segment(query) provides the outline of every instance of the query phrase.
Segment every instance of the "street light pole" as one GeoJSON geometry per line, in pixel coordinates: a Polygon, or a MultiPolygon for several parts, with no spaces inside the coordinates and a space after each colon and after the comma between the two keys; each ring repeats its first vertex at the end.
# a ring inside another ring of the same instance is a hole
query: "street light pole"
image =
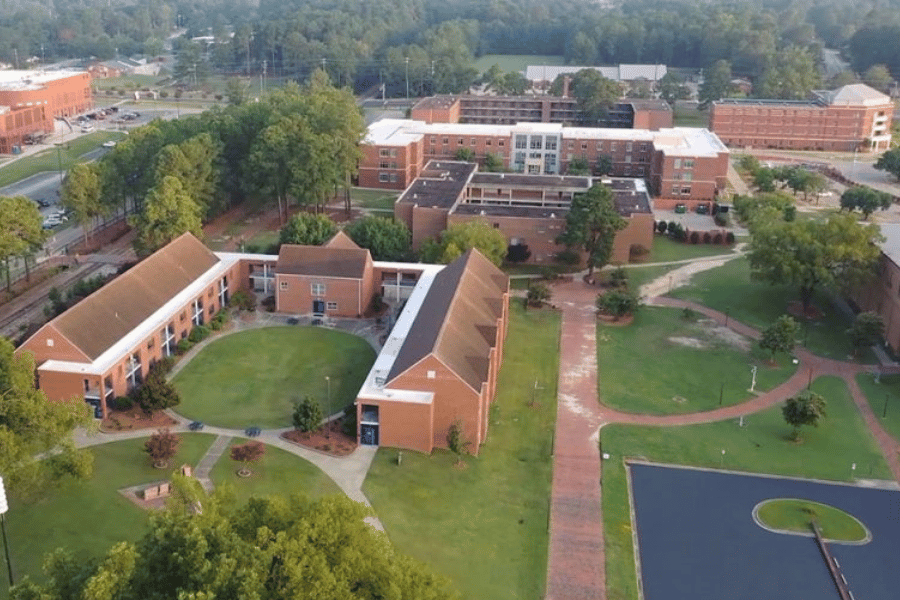
{"type": "Polygon", "coordinates": [[[406,57],[405,60],[406,83],[406,99],[408,102],[409,98],[409,57],[406,57]]]}
{"type": "MultiPolygon", "coordinates": [[[[325,376],[327,387],[327,397],[326,410],[330,410],[330,376],[325,376]]],[[[326,432],[326,438],[330,438],[330,433],[329,429],[330,423],[326,423],[325,434],[326,432]]]]}
{"type": "Polygon", "coordinates": [[[9,552],[9,547],[5,525],[5,515],[8,511],[8,504],[5,491],[5,488],[2,477],[0,477],[0,529],[2,529],[3,542],[4,544],[5,558],[7,566],[9,583],[10,589],[14,584],[13,574],[9,552]]]}
{"type": "Polygon", "coordinates": [[[64,177],[63,174],[63,169],[61,159],[61,153],[62,143],[58,143],[56,144],[58,156],[58,162],[59,174],[60,184],[62,187],[64,177]]]}

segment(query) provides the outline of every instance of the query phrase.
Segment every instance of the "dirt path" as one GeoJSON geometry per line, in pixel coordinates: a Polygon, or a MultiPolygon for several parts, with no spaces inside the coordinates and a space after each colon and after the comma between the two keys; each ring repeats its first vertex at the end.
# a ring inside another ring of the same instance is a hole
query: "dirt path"
{"type": "MultiPolygon", "coordinates": [[[[734,254],[717,256],[692,260],[656,279],[641,286],[638,294],[643,298],[650,298],[660,296],[676,288],[689,284],[694,274],[716,268],[734,259],[744,255],[745,244],[737,244],[734,250],[734,254]]],[[[679,261],[670,264],[678,264],[679,261]]]]}

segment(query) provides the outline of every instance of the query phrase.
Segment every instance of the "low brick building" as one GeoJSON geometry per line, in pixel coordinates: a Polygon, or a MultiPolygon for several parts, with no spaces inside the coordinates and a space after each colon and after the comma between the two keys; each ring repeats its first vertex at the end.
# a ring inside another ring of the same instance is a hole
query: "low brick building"
{"type": "Polygon", "coordinates": [[[551,263],[555,254],[565,248],[556,244],[555,239],[565,229],[565,218],[574,195],[586,192],[595,184],[608,186],[612,191],[617,211],[627,220],[628,226],[616,235],[612,260],[616,262],[628,262],[632,246],[652,247],[654,220],[646,187],[641,179],[535,175],[478,172],[476,164],[456,161],[430,161],[420,175],[395,203],[395,218],[407,224],[412,234],[413,248],[419,248],[426,240],[435,238],[450,225],[477,220],[486,222],[503,233],[510,245],[526,245],[531,253],[530,262],[551,263]]]}
{"type": "Polygon", "coordinates": [[[406,189],[421,172],[429,160],[453,160],[461,150],[470,151],[478,162],[483,162],[488,154],[494,155],[509,171],[537,175],[558,175],[566,173],[573,160],[583,161],[593,171],[609,166],[608,176],[644,179],[657,207],[666,208],[679,203],[694,205],[715,200],[726,185],[729,151],[713,132],[697,128],[672,128],[655,131],[634,129],[566,127],[556,123],[519,123],[515,125],[480,125],[456,123],[428,123],[410,120],[383,119],[370,125],[363,146],[363,158],[359,165],[360,186],[390,189],[406,189]]]}
{"type": "Polygon", "coordinates": [[[885,341],[895,353],[900,353],[900,224],[886,224],[881,224],[881,233],[886,239],[879,244],[881,249],[876,278],[872,282],[851,291],[850,298],[860,310],[875,312],[882,317],[885,327],[885,341]]]}
{"type": "Polygon", "coordinates": [[[857,150],[866,151],[880,151],[890,148],[894,104],[888,96],[863,84],[851,84],[832,91],[814,91],[809,100],[799,101],[755,99],[724,99],[713,103],[710,112],[710,128],[727,145],[734,147],[853,152],[857,150]]]}

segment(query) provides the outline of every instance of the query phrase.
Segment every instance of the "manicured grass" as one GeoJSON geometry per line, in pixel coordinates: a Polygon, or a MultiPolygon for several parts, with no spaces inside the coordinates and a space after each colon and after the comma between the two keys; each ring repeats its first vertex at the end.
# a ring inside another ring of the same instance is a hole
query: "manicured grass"
{"type": "Polygon", "coordinates": [[[673,112],[673,120],[675,126],[693,127],[701,127],[706,128],[709,124],[709,117],[707,111],[700,111],[694,108],[680,106],[676,105],[673,112]]]}
{"type": "MultiPolygon", "coordinates": [[[[303,494],[311,498],[318,498],[322,496],[342,493],[339,487],[323,472],[313,464],[297,456],[275,447],[266,446],[265,456],[256,463],[249,465],[253,475],[246,477],[240,477],[236,474],[241,465],[230,459],[230,449],[225,452],[213,468],[210,477],[217,487],[226,484],[231,487],[238,505],[242,505],[252,496],[303,494]]],[[[229,447],[246,443],[247,440],[235,440],[229,447]]]]}
{"type": "Polygon", "coordinates": [[[652,263],[682,260],[713,256],[733,254],[733,246],[706,244],[695,244],[676,242],[665,235],[655,234],[653,240],[653,245],[650,253],[643,262],[652,263]]]}
{"type": "Polygon", "coordinates": [[[639,294],[641,286],[662,276],[679,267],[681,265],[650,266],[631,265],[625,269],[628,276],[629,288],[639,294]]]}
{"type": "Polygon", "coordinates": [[[431,456],[403,451],[402,465],[397,466],[397,450],[383,448],[378,451],[363,488],[385,527],[390,538],[401,551],[429,564],[437,571],[450,577],[464,597],[472,600],[539,599],[543,597],[547,564],[548,517],[558,364],[559,315],[553,312],[532,310],[524,313],[519,302],[513,302],[503,365],[499,378],[497,401],[491,410],[489,436],[478,457],[466,457],[466,469],[454,468],[455,459],[446,451],[437,451],[431,456]],[[527,406],[537,379],[536,406],[527,406]]]}
{"type": "Polygon", "coordinates": [[[863,541],[866,537],[866,530],[856,518],[842,510],[822,503],[798,499],[775,499],[767,501],[760,506],[757,513],[759,520],[768,527],[783,531],[810,533],[812,521],[816,521],[824,538],[829,540],[852,541],[863,541]]]}
{"type": "Polygon", "coordinates": [[[364,339],[346,333],[315,327],[274,327],[234,333],[213,341],[176,375],[173,381],[181,396],[182,402],[178,409],[185,417],[224,427],[242,428],[252,425],[268,428],[290,426],[294,404],[307,395],[319,401],[326,415],[334,414],[355,400],[356,394],[375,358],[375,352],[364,339]],[[326,377],[330,377],[330,403],[326,398],[328,391],[326,377]]]}
{"type": "Polygon", "coordinates": [[[495,64],[497,64],[503,72],[518,71],[524,72],[528,65],[543,65],[552,66],[565,64],[565,60],[563,56],[559,55],[507,55],[489,54],[478,58],[475,62],[475,68],[478,69],[479,73],[483,73],[495,64]]]}
{"type": "Polygon", "coordinates": [[[62,167],[66,171],[76,164],[87,161],[81,157],[87,153],[98,148],[106,141],[123,139],[126,134],[109,131],[99,131],[90,134],[84,135],[75,140],[65,143],[59,156],[56,148],[45,150],[33,155],[25,157],[0,168],[0,187],[6,186],[41,172],[52,171],[59,171],[61,157],[62,167]]]}
{"type": "Polygon", "coordinates": [[[11,558],[17,581],[26,575],[43,580],[41,566],[45,555],[60,547],[69,549],[80,559],[102,556],[116,542],[137,540],[146,530],[148,514],[117,491],[121,488],[163,480],[182,464],[196,465],[211,445],[214,436],[203,434],[183,434],[177,457],[171,462],[172,469],[153,469],[143,447],[146,438],[108,443],[91,449],[95,457],[93,475],[89,481],[69,481],[37,500],[26,502],[12,498],[7,521],[11,558]]]}
{"type": "Polygon", "coordinates": [[[393,212],[394,204],[398,197],[398,193],[392,193],[382,190],[378,190],[362,188],[351,188],[351,202],[355,205],[370,209],[388,210],[393,212]]]}
{"type": "Polygon", "coordinates": [[[166,78],[162,76],[144,75],[124,75],[119,77],[101,78],[93,79],[92,82],[93,87],[98,90],[108,90],[112,88],[121,89],[140,89],[146,87],[155,87],[158,82],[166,78]]]}
{"type": "Polygon", "coordinates": [[[822,377],[813,382],[812,389],[827,399],[827,416],[816,428],[806,427],[802,429],[803,444],[796,444],[790,440],[791,428],[784,422],[779,405],[746,417],[742,429],[734,419],[715,423],[672,428],[616,425],[603,428],[601,432],[602,451],[611,457],[603,462],[602,475],[607,587],[609,600],[637,600],[630,512],[623,459],[639,457],[654,461],[762,473],[846,481],[851,477],[851,464],[857,464],[857,477],[891,479],[890,471],[855,406],[843,381],[835,377],[822,377]]]}
{"type": "Polygon", "coordinates": [[[873,375],[869,374],[857,374],[856,381],[868,399],[871,409],[887,432],[891,434],[896,440],[900,441],[900,375],[880,376],[880,383],[875,383],[873,375]]]}
{"type": "Polygon", "coordinates": [[[604,404],[628,412],[652,414],[677,414],[711,410],[721,405],[737,404],[750,398],[751,366],[757,366],[756,391],[766,391],[785,381],[796,369],[788,357],[780,357],[780,362],[773,367],[769,365],[769,355],[756,348],[749,349],[751,342],[746,338],[734,337],[728,329],[717,327],[693,312],[691,319],[685,319],[681,310],[658,307],[643,307],[637,314],[633,323],[627,326],[611,326],[600,323],[597,330],[600,398],[604,404]]]}
{"type": "MultiPolygon", "coordinates": [[[[721,311],[729,313],[730,317],[761,330],[767,327],[776,319],[787,312],[788,302],[799,301],[799,292],[794,286],[774,286],[764,282],[751,281],[749,263],[746,258],[737,258],[720,267],[696,274],[692,280],[691,285],[673,290],[670,295],[677,298],[692,300],[721,311]]],[[[805,343],[811,352],[825,357],[846,360],[851,350],[846,331],[852,323],[849,317],[833,304],[829,296],[820,289],[813,298],[813,304],[824,313],[823,319],[801,323],[801,331],[798,342],[805,343]]],[[[870,363],[876,360],[870,350],[860,352],[859,362],[870,363]]]]}

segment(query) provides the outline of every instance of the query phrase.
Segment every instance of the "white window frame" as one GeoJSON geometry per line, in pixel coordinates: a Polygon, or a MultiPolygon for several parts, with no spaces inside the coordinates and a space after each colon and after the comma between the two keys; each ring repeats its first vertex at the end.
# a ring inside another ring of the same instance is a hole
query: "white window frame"
{"type": "Polygon", "coordinates": [[[315,297],[321,297],[325,296],[327,289],[325,283],[311,283],[311,295],[315,297]]]}
{"type": "Polygon", "coordinates": [[[331,311],[337,311],[338,309],[338,303],[334,301],[330,301],[326,302],[326,310],[331,311]]]}
{"type": "Polygon", "coordinates": [[[174,353],[176,343],[175,340],[175,329],[173,323],[168,323],[160,333],[162,351],[164,356],[168,357],[173,355],[174,353]]]}
{"type": "Polygon", "coordinates": [[[140,356],[136,353],[130,356],[126,364],[126,379],[129,389],[133,389],[139,382],[139,378],[141,370],[140,356]]]}
{"type": "Polygon", "coordinates": [[[203,324],[204,308],[202,301],[202,298],[196,298],[193,302],[193,307],[192,316],[191,320],[194,326],[199,326],[203,324]]]}

